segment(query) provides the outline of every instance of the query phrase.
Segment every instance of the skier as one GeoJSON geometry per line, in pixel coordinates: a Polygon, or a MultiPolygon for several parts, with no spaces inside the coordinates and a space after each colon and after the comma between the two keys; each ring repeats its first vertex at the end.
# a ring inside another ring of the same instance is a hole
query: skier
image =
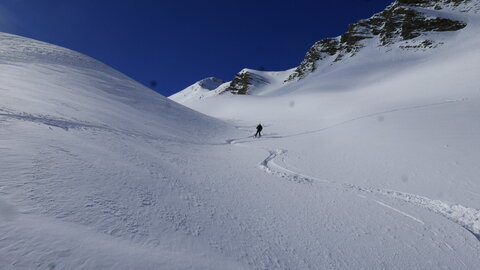
{"type": "Polygon", "coordinates": [[[261,124],[258,124],[257,128],[256,126],[257,131],[254,136],[255,137],[257,137],[258,134],[258,137],[261,137],[261,132],[263,128],[261,124]]]}

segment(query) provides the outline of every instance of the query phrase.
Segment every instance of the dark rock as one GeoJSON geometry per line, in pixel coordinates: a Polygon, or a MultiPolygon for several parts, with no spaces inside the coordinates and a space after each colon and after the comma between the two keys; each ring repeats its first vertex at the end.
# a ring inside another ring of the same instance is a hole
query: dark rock
{"type": "Polygon", "coordinates": [[[226,88],[224,92],[221,93],[229,92],[233,94],[245,95],[249,93],[248,92],[252,85],[256,85],[267,84],[269,83],[264,78],[257,74],[250,72],[247,70],[242,70],[242,71],[236,74],[234,78],[231,82],[228,88],[226,88]]]}

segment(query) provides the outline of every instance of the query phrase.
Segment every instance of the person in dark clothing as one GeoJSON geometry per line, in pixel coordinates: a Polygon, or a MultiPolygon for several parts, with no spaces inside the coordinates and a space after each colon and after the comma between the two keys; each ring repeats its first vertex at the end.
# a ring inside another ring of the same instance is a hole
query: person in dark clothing
{"type": "Polygon", "coordinates": [[[257,137],[258,134],[258,137],[261,137],[261,132],[263,128],[261,124],[260,124],[256,127],[257,131],[254,136],[255,137],[257,137]]]}

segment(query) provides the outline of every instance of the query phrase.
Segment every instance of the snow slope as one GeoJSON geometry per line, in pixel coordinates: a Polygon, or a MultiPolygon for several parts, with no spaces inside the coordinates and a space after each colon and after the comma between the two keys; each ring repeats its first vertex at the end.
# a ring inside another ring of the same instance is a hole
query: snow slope
{"type": "Polygon", "coordinates": [[[169,97],[177,102],[182,103],[189,102],[187,101],[192,100],[202,99],[209,96],[217,94],[225,89],[227,86],[223,80],[214,77],[210,77],[199,81],[183,90],[169,97]]]}
{"type": "MultiPolygon", "coordinates": [[[[263,268],[328,269],[477,269],[480,265],[479,255],[480,245],[480,167],[477,162],[480,158],[480,89],[478,82],[480,55],[479,43],[480,19],[477,12],[464,12],[464,8],[447,10],[419,9],[430,14],[437,13],[467,22],[467,27],[457,32],[432,33],[428,38],[445,43],[434,50],[404,51],[398,43],[388,47],[367,46],[354,57],[347,59],[343,65],[319,67],[316,72],[297,82],[288,84],[264,95],[222,95],[184,104],[203,113],[235,123],[238,128],[246,131],[245,136],[227,141],[241,149],[264,149],[264,158],[258,161],[258,168],[277,179],[262,196],[275,214],[260,214],[267,220],[274,217],[275,232],[282,231],[293,251],[284,255],[290,258],[298,256],[296,266],[268,264],[263,268]],[[259,121],[265,126],[263,139],[250,138],[259,121]],[[281,198],[281,202],[269,197],[272,193],[281,198]],[[281,185],[287,190],[279,191],[281,185]]],[[[478,1],[471,1],[472,8],[479,5],[478,1]]]]}
{"type": "Polygon", "coordinates": [[[224,141],[216,139],[216,135],[228,133],[230,129],[226,124],[195,112],[168,100],[112,69],[88,57],[66,49],[29,39],[2,33],[0,37],[0,133],[0,269],[177,269],[189,268],[193,265],[200,268],[223,268],[226,264],[234,268],[236,264],[215,255],[208,247],[183,238],[196,233],[197,227],[185,229],[186,212],[180,208],[187,207],[191,200],[187,191],[189,187],[182,180],[177,170],[184,165],[195,145],[213,144],[224,141]]]}
{"type": "Polygon", "coordinates": [[[450,12],[450,16],[458,16],[469,21],[468,27],[450,37],[449,44],[432,53],[426,52],[414,57],[395,50],[370,62],[375,49],[367,50],[349,65],[313,74],[297,82],[261,95],[240,96],[220,95],[189,103],[191,107],[223,120],[216,120],[170,101],[95,60],[63,48],[7,34],[0,34],[0,150],[0,269],[477,269],[480,264],[480,184],[479,180],[480,90],[476,79],[479,72],[479,19],[475,13],[450,12]],[[262,139],[251,138],[258,121],[265,125],[262,139]]]}

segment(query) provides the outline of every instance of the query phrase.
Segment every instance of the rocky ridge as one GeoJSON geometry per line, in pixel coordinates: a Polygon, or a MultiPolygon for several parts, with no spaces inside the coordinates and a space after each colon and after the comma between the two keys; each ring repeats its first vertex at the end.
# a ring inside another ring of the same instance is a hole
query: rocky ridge
{"type": "MultiPolygon", "coordinates": [[[[377,46],[391,46],[397,42],[410,40],[421,37],[430,32],[455,31],[465,28],[467,23],[450,19],[438,17],[432,17],[422,12],[417,8],[425,8],[437,10],[441,10],[445,8],[454,9],[459,9],[466,12],[470,11],[461,5],[473,1],[471,0],[398,0],[391,4],[383,11],[374,15],[370,18],[365,20],[360,20],[356,23],[349,25],[346,32],[340,36],[335,38],[326,38],[315,43],[306,54],[304,59],[286,81],[286,82],[298,80],[303,78],[316,70],[318,61],[329,60],[334,63],[353,56],[365,46],[365,40],[377,38],[378,42],[377,46]]],[[[402,49],[431,48],[435,46],[434,41],[427,38],[418,41],[416,46],[401,46],[402,49]]]]}
{"type": "MultiPolygon", "coordinates": [[[[284,84],[294,82],[302,79],[316,71],[320,63],[327,65],[334,65],[354,56],[367,46],[383,47],[387,49],[394,48],[413,51],[434,49],[443,43],[435,40],[428,35],[437,32],[457,31],[467,27],[466,22],[443,17],[441,11],[470,12],[478,13],[480,9],[480,0],[397,0],[378,13],[367,19],[363,19],[349,25],[344,33],[337,37],[323,39],[315,43],[308,51],[300,64],[281,79],[284,84]]],[[[259,89],[268,86],[272,83],[264,74],[265,72],[248,69],[242,69],[230,82],[223,84],[216,89],[216,94],[231,94],[246,95],[252,93],[253,89],[259,89]]]]}

